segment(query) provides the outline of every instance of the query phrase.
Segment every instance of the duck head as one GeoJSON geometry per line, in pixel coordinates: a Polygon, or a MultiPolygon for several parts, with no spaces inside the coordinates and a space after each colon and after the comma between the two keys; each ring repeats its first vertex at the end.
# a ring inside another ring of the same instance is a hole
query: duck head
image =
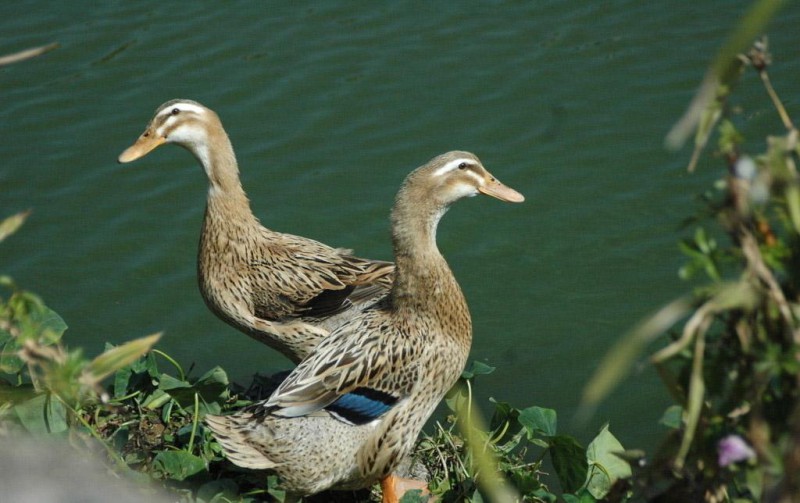
{"type": "Polygon", "coordinates": [[[151,121],[135,143],[122,152],[118,158],[119,163],[128,163],[143,157],[161,145],[172,143],[182,146],[194,154],[201,162],[207,161],[209,144],[213,143],[212,135],[217,131],[223,131],[220,120],[215,112],[195,101],[183,99],[169,101],[161,105],[156,111],[151,121]]]}
{"type": "Polygon", "coordinates": [[[457,200],[481,194],[489,195],[502,201],[518,203],[524,201],[524,196],[515,190],[503,184],[486,169],[475,155],[469,152],[461,151],[452,151],[433,158],[427,163],[410,174],[404,188],[416,192],[414,199],[418,201],[427,200],[432,202],[438,208],[445,209],[457,200]]]}

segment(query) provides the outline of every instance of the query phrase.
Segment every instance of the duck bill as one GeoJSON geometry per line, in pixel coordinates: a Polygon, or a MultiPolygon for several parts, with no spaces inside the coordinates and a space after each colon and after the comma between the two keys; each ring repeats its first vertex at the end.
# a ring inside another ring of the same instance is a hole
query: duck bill
{"type": "Polygon", "coordinates": [[[515,190],[505,185],[496,179],[493,178],[489,181],[488,181],[482,186],[478,188],[479,192],[496,198],[505,202],[512,202],[516,203],[524,201],[524,196],[515,190]]]}
{"type": "Polygon", "coordinates": [[[146,155],[153,150],[166,142],[165,138],[156,135],[151,132],[146,132],[138,138],[136,142],[120,154],[117,161],[121,163],[126,163],[134,161],[146,155]]]}

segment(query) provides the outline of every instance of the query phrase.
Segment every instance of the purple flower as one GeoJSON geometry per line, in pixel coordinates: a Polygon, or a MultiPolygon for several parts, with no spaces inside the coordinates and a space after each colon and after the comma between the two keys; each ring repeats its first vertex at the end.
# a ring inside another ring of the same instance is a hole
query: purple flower
{"type": "Polygon", "coordinates": [[[731,434],[723,438],[719,441],[717,446],[718,458],[718,462],[720,466],[724,467],[734,463],[755,458],[755,451],[738,435],[731,434]]]}

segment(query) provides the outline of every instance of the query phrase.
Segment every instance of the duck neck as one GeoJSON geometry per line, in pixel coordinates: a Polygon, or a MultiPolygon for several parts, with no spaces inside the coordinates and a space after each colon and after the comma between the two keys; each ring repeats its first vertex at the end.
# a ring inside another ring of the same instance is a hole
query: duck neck
{"type": "Polygon", "coordinates": [[[206,143],[196,147],[192,152],[201,164],[208,177],[209,185],[207,199],[207,212],[211,215],[217,215],[225,219],[229,224],[235,222],[248,222],[256,220],[250,208],[250,203],[240,181],[238,165],[232,145],[226,133],[221,128],[210,135],[206,143]]]}
{"type": "Polygon", "coordinates": [[[420,198],[414,198],[401,191],[392,211],[392,231],[396,270],[396,275],[392,290],[392,299],[395,308],[399,310],[410,309],[415,312],[434,310],[451,299],[457,302],[462,299],[461,292],[446,262],[436,244],[436,232],[439,221],[447,209],[430,204],[420,203],[420,198]]]}

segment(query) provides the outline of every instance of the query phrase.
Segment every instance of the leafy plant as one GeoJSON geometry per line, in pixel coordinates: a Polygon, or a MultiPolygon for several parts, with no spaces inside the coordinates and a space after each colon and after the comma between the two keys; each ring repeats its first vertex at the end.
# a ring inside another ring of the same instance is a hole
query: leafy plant
{"type": "Polygon", "coordinates": [[[799,154],[798,131],[770,82],[767,70],[772,61],[765,38],[730,63],[716,100],[709,102],[697,133],[696,149],[689,169],[713,133],[718,137],[716,154],[725,164],[724,177],[715,185],[714,196],[706,198],[714,229],[697,226],[693,238],[682,241],[681,249],[690,259],[680,272],[687,279],[704,274],[709,282],[665,307],[633,331],[609,353],[585,393],[585,404],[590,408],[618,382],[645,345],[666,333],[669,342],[650,358],[678,405],[669,409],[661,422],[673,430],[649,466],[634,478],[635,492],[647,498],[663,498],[676,501],[747,501],[764,499],[768,494],[776,501],[795,501],[800,493],[800,310],[797,268],[800,251],[800,179],[796,166],[799,154]],[[748,67],[756,70],[785,130],[766,139],[764,153],[746,153],[734,111],[726,105],[736,80],[748,67]]]}
{"type": "MultiPolygon", "coordinates": [[[[84,357],[80,349],[68,350],[61,341],[67,326],[63,319],[45,305],[41,298],[18,287],[9,276],[0,276],[0,287],[4,293],[0,297],[0,434],[16,425],[34,435],[65,435],[73,428],[87,425],[83,413],[86,407],[106,402],[108,397],[102,386],[102,381],[120,368],[136,360],[153,346],[160,336],[156,334],[113,347],[91,360],[84,357]]],[[[0,221],[0,243],[20,228],[30,213],[24,212],[0,221]]]]}
{"type": "Polygon", "coordinates": [[[630,467],[624,457],[624,449],[605,426],[588,447],[584,448],[575,438],[558,432],[556,410],[534,406],[519,410],[507,403],[492,400],[494,410],[488,426],[473,405],[472,382],[476,376],[491,373],[496,369],[474,361],[463,374],[461,383],[452,390],[445,402],[451,411],[444,424],[437,422],[433,434],[423,434],[415,454],[423,462],[431,476],[431,492],[445,502],[520,501],[555,502],[559,494],[567,501],[623,501],[628,494],[624,489],[607,499],[617,482],[631,475],[630,467]],[[543,480],[543,464],[548,457],[563,491],[554,493],[543,480]]]}

